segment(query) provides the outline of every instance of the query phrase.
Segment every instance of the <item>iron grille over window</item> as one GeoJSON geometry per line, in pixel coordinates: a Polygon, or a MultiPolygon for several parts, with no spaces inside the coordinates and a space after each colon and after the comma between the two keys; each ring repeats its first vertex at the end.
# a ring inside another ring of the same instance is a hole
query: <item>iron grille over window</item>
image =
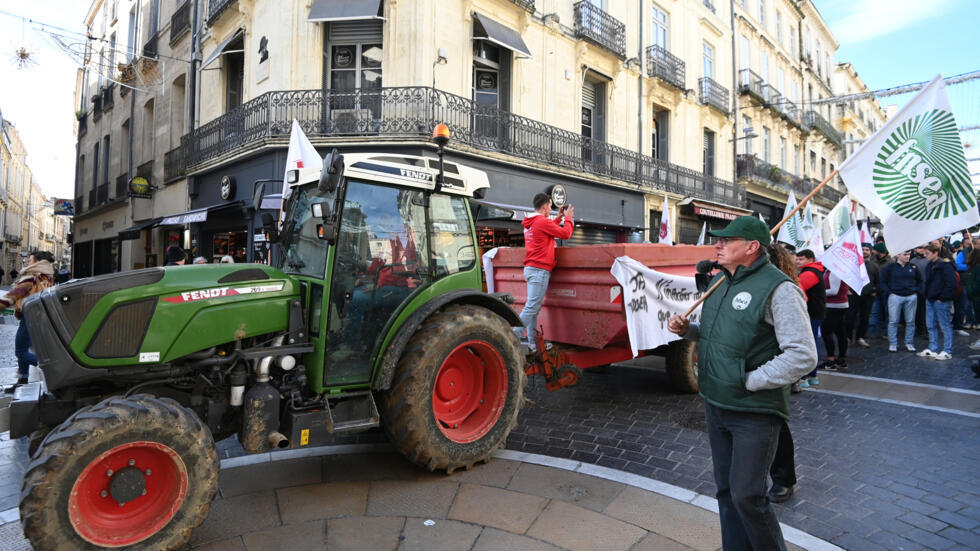
{"type": "Polygon", "coordinates": [[[528,12],[533,14],[535,11],[535,0],[511,0],[511,2],[522,8],[528,12]]]}
{"type": "Polygon", "coordinates": [[[710,78],[704,77],[699,79],[699,88],[700,92],[699,99],[702,104],[707,105],[716,109],[727,115],[729,114],[729,92],[722,85],[710,78]]]}
{"type": "Polygon", "coordinates": [[[191,0],[185,0],[175,11],[171,18],[170,37],[168,42],[172,45],[190,30],[190,16],[191,0]]]}
{"type": "Polygon", "coordinates": [[[208,13],[207,22],[209,26],[213,26],[214,23],[226,9],[238,0],[209,0],[208,5],[208,13]]]}
{"type": "Polygon", "coordinates": [[[616,19],[587,0],[581,0],[574,5],[575,31],[577,36],[590,41],[608,50],[621,58],[625,58],[626,51],[625,40],[625,24],[616,19]]]}
{"type": "Polygon", "coordinates": [[[673,55],[664,48],[658,45],[654,45],[647,48],[646,52],[647,70],[647,76],[658,78],[671,85],[681,90],[685,89],[685,65],[684,61],[673,55]]]}

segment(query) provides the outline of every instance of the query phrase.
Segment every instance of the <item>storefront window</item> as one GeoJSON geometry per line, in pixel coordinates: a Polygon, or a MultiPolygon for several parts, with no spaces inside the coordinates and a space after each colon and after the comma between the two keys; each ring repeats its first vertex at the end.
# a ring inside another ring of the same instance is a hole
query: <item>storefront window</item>
{"type": "Polygon", "coordinates": [[[246,262],[247,233],[243,231],[238,232],[220,232],[213,234],[212,243],[212,253],[213,257],[210,261],[216,263],[220,261],[223,256],[228,255],[233,257],[235,263],[241,263],[246,262]]]}

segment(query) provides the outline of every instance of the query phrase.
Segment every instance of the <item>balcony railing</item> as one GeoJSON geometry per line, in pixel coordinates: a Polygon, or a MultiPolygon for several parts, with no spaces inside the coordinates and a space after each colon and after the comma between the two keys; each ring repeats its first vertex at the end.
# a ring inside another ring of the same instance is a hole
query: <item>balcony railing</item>
{"type": "Polygon", "coordinates": [[[97,196],[96,194],[97,205],[103,205],[107,203],[109,198],[108,191],[109,193],[109,186],[108,182],[101,184],[96,188],[97,196]]]}
{"type": "Polygon", "coordinates": [[[84,194],[79,196],[75,197],[74,203],[73,208],[74,206],[74,212],[76,215],[82,213],[84,210],[84,194]]]}
{"type": "MultiPolygon", "coordinates": [[[[310,139],[351,136],[422,139],[430,137],[432,127],[443,121],[453,130],[453,143],[485,151],[508,154],[523,160],[620,180],[651,190],[664,190],[740,206],[744,204],[744,189],[727,182],[619,147],[489,106],[478,104],[470,99],[426,87],[402,87],[367,90],[305,90],[268,92],[249,101],[223,116],[204,124],[182,138],[182,146],[186,148],[186,166],[192,171],[212,159],[235,152],[262,147],[268,138],[284,139],[288,137],[292,120],[296,118],[310,139]]],[[[178,154],[171,151],[171,163],[178,154]]]]}
{"type": "Polygon", "coordinates": [[[158,51],[158,40],[159,32],[150,37],[144,45],[142,53],[143,57],[157,59],[158,51]]]}
{"type": "Polygon", "coordinates": [[[729,91],[717,82],[707,77],[699,78],[699,91],[700,89],[699,99],[702,104],[713,107],[727,115],[730,113],[729,91]]]}
{"type": "Polygon", "coordinates": [[[115,84],[110,84],[102,89],[102,110],[107,111],[113,107],[114,103],[114,92],[115,84]]]}
{"type": "Polygon", "coordinates": [[[153,167],[154,161],[150,160],[138,166],[136,172],[136,176],[144,178],[152,184],[153,184],[152,177],[153,167]]]}
{"type": "Polygon", "coordinates": [[[78,135],[83,136],[87,131],[87,127],[88,113],[78,117],[78,135]]]}
{"type": "Polygon", "coordinates": [[[778,106],[779,110],[788,121],[797,126],[802,126],[802,121],[799,108],[790,100],[785,96],[783,96],[779,105],[778,106]]]}
{"type": "Polygon", "coordinates": [[[185,145],[182,145],[167,152],[164,157],[164,182],[165,184],[181,178],[186,175],[186,164],[187,158],[185,145]]]}
{"type": "Polygon", "coordinates": [[[92,113],[93,121],[98,121],[101,117],[103,109],[102,110],[103,94],[100,92],[92,97],[92,113]]]}
{"type": "Polygon", "coordinates": [[[647,76],[657,78],[681,90],[685,90],[685,64],[683,60],[673,55],[664,48],[658,45],[653,45],[646,48],[647,76]]]}
{"type": "Polygon", "coordinates": [[[238,0],[208,0],[208,11],[207,22],[209,26],[213,26],[214,23],[226,9],[238,0]]]}
{"type": "Polygon", "coordinates": [[[22,240],[21,236],[18,234],[5,233],[4,236],[5,241],[9,242],[13,244],[19,244],[22,240]]]}
{"type": "Polygon", "coordinates": [[[529,13],[535,13],[535,0],[511,0],[511,2],[527,11],[529,13]]]}
{"type": "Polygon", "coordinates": [[[115,181],[114,195],[113,198],[117,199],[126,197],[128,189],[128,181],[129,179],[128,174],[125,173],[118,176],[115,181]]]}
{"type": "Polygon", "coordinates": [[[754,96],[759,102],[765,102],[763,91],[764,80],[760,76],[749,69],[741,69],[738,73],[738,92],[748,94],[754,96]]]}
{"type": "Polygon", "coordinates": [[[805,196],[813,188],[806,181],[786,171],[775,165],[768,163],[754,155],[738,154],[736,165],[738,178],[751,178],[765,182],[782,189],[787,192],[792,191],[799,197],[805,196]]]}
{"type": "Polygon", "coordinates": [[[172,46],[175,43],[190,30],[190,18],[191,0],[185,0],[175,11],[171,18],[171,22],[169,42],[172,46]]]}
{"type": "Polygon", "coordinates": [[[625,58],[626,51],[625,40],[625,24],[616,19],[587,0],[582,0],[574,4],[575,32],[578,37],[588,40],[612,52],[621,58],[625,58]]]}
{"type": "Polygon", "coordinates": [[[97,200],[97,188],[94,188],[88,191],[88,200],[87,204],[88,206],[88,210],[91,210],[97,207],[99,204],[97,200]]]}
{"type": "Polygon", "coordinates": [[[842,134],[838,131],[818,113],[815,111],[811,110],[806,112],[803,118],[804,126],[810,129],[815,129],[827,138],[831,142],[835,144],[839,149],[842,145],[842,134]]]}

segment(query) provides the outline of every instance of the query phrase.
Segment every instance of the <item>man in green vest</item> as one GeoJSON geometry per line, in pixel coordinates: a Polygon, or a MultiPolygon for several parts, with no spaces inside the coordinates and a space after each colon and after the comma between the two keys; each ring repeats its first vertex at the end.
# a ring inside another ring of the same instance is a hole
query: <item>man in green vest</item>
{"type": "Polygon", "coordinates": [[[722,278],[722,284],[704,301],[699,323],[677,315],[670,317],[668,326],[671,331],[698,342],[698,378],[700,393],[705,402],[707,428],[711,448],[724,551],[786,550],[779,524],[766,492],[769,468],[773,461],[782,424],[789,416],[788,400],[790,385],[816,367],[817,354],[803,293],[799,286],[771,262],[771,234],[763,221],[751,216],[735,218],[724,230],[711,232],[716,238],[717,263],[722,267],[712,283],[722,278]]]}

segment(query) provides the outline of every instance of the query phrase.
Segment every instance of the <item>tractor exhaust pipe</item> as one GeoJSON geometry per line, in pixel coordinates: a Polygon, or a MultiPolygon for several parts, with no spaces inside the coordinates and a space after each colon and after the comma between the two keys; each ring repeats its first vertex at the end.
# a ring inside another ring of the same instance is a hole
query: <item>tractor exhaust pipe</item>
{"type": "MultiPolygon", "coordinates": [[[[273,357],[269,356],[261,359],[256,367],[256,383],[246,391],[244,396],[243,419],[242,427],[239,433],[239,439],[244,449],[250,453],[257,453],[267,451],[275,447],[288,447],[288,439],[279,433],[280,392],[270,384],[269,370],[273,357]]],[[[281,346],[284,337],[280,336],[275,341],[275,346],[281,346]]]]}
{"type": "Polygon", "coordinates": [[[289,442],[288,438],[276,430],[268,435],[268,441],[273,449],[281,449],[289,447],[289,442]]]}

